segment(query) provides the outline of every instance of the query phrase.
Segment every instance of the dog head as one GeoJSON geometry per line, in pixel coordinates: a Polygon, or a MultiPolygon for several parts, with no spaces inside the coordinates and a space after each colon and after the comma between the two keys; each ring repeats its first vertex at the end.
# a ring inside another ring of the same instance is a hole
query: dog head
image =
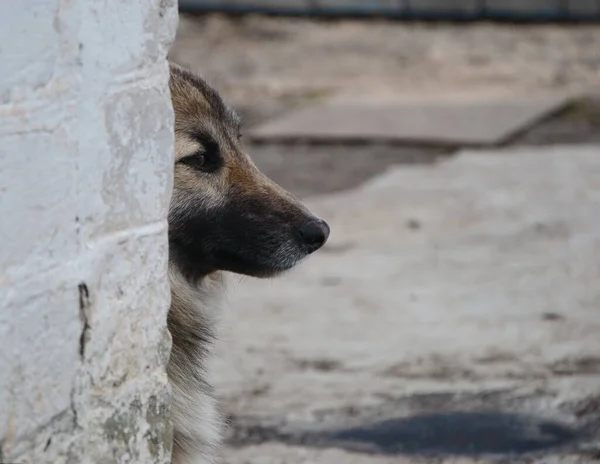
{"type": "Polygon", "coordinates": [[[312,214],[295,198],[260,172],[243,149],[240,142],[240,121],[236,113],[225,105],[218,94],[201,79],[187,70],[171,64],[170,88],[175,115],[175,133],[176,151],[174,189],[169,212],[170,258],[184,274],[192,278],[198,278],[218,270],[224,270],[257,277],[267,277],[289,269],[302,259],[322,246],[328,238],[329,228],[325,222],[312,214]]]}

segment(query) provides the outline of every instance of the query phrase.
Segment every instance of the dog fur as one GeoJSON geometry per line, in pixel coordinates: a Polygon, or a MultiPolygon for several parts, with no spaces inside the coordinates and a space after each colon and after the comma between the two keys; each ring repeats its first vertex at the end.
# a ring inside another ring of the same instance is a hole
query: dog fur
{"type": "Polygon", "coordinates": [[[212,464],[218,462],[222,423],[209,378],[208,365],[223,293],[225,271],[257,277],[271,277],[289,269],[302,259],[322,246],[328,238],[329,228],[325,222],[313,215],[295,198],[261,173],[243,151],[240,141],[240,119],[203,80],[184,68],[171,64],[170,89],[175,115],[175,141],[176,147],[174,187],[169,213],[169,273],[172,302],[168,317],[168,325],[172,338],[172,351],[167,370],[173,394],[172,417],[174,429],[172,464],[212,464]]]}

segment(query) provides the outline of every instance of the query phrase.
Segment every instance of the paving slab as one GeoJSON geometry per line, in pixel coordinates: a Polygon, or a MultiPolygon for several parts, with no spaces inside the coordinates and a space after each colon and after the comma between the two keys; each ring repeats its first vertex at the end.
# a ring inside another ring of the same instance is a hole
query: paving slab
{"type": "Polygon", "coordinates": [[[268,141],[301,139],[317,141],[344,141],[363,140],[428,143],[432,144],[491,145],[502,143],[514,135],[565,106],[571,100],[567,95],[537,97],[498,97],[460,100],[455,98],[421,99],[411,99],[334,100],[292,112],[277,119],[265,123],[250,131],[249,136],[256,141],[268,141]]]}
{"type": "MultiPolygon", "coordinates": [[[[331,224],[332,236],[326,247],[294,271],[275,280],[231,278],[234,283],[222,327],[217,386],[227,413],[260,421],[282,420],[290,424],[314,424],[320,421],[345,425],[362,420],[361,411],[371,411],[365,418],[412,415],[425,410],[510,410],[576,427],[599,412],[600,363],[600,148],[596,146],[563,147],[466,152],[435,166],[397,166],[359,188],[309,200],[308,205],[331,224]]],[[[383,459],[378,461],[295,458],[291,450],[288,461],[271,461],[271,448],[231,450],[232,462],[391,462],[383,459]]],[[[572,462],[553,458],[538,462],[572,462]]]]}

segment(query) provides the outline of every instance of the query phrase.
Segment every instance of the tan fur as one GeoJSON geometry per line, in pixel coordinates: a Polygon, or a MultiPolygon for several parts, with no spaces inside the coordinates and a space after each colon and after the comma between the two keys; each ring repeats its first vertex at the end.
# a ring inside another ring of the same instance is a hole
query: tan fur
{"type": "Polygon", "coordinates": [[[222,420],[217,408],[209,378],[210,355],[224,291],[224,270],[260,277],[274,275],[292,267],[300,260],[323,245],[330,231],[326,223],[312,215],[297,199],[260,173],[240,145],[238,118],[203,80],[176,65],[172,65],[170,86],[175,116],[175,137],[176,159],[173,194],[169,214],[169,236],[170,246],[169,273],[172,301],[168,317],[168,325],[174,343],[167,370],[173,393],[173,421],[174,429],[173,464],[217,464],[221,440],[222,420]]]}

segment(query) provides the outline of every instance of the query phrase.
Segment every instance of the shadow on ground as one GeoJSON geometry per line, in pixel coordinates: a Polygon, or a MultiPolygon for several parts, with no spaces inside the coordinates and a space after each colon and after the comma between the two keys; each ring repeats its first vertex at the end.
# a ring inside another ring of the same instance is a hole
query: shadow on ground
{"type": "Polygon", "coordinates": [[[317,448],[338,448],[359,453],[386,455],[407,455],[427,457],[443,457],[462,456],[469,457],[492,456],[511,459],[524,458],[549,451],[586,454],[584,446],[598,434],[599,424],[597,414],[585,415],[574,421],[581,405],[572,410],[553,411],[549,417],[543,406],[548,399],[533,395],[517,395],[509,391],[493,391],[474,395],[445,393],[417,395],[391,400],[372,408],[321,411],[315,415],[315,422],[308,424],[258,421],[252,418],[231,418],[229,444],[235,447],[274,442],[317,448]]]}
{"type": "Polygon", "coordinates": [[[558,422],[531,417],[502,413],[457,412],[453,413],[427,414],[404,418],[387,420],[372,425],[344,430],[329,434],[328,439],[342,447],[386,454],[457,455],[520,454],[542,451],[567,444],[577,438],[577,432],[558,422]]]}

